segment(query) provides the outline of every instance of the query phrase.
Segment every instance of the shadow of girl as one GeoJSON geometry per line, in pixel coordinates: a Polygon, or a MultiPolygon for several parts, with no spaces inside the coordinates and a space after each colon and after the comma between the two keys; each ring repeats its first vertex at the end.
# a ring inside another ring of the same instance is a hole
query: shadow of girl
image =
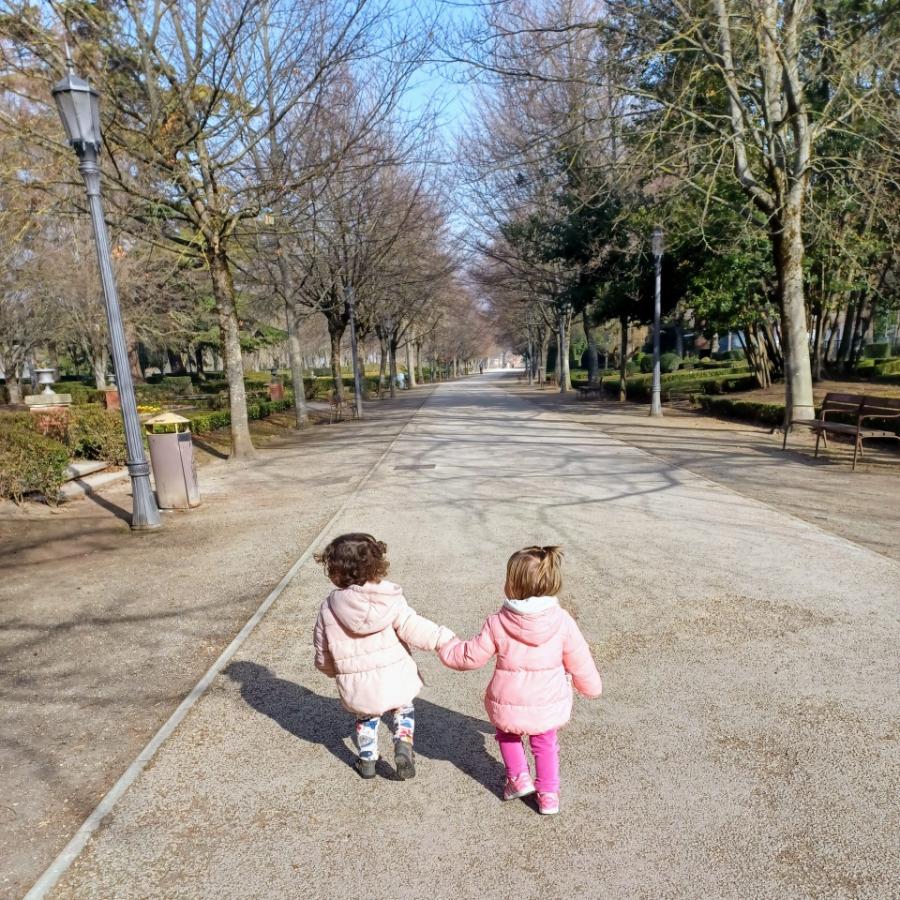
{"type": "MultiPolygon", "coordinates": [[[[270,718],[286,731],[303,741],[323,746],[334,756],[351,767],[356,757],[344,741],[352,734],[354,719],[335,698],[322,696],[296,683],[276,677],[267,667],[248,661],[230,663],[223,672],[239,685],[242,698],[254,709],[270,718]]],[[[495,730],[486,721],[441,707],[418,697],[415,702],[416,716],[415,750],[418,755],[429,759],[446,761],[499,797],[504,777],[502,764],[487,752],[485,737],[495,730]]],[[[382,761],[378,774],[387,774],[386,765],[382,761]]]]}

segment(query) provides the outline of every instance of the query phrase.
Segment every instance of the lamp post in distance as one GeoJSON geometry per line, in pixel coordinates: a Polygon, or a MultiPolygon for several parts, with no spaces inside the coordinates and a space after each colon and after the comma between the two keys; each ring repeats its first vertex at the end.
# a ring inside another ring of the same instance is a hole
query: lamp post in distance
{"type": "Polygon", "coordinates": [[[103,291],[116,382],[118,386],[127,452],[126,466],[131,479],[133,503],[131,526],[132,530],[148,530],[160,527],[159,511],[150,483],[150,467],[145,455],[116,286],[111,261],[109,242],[101,200],[99,154],[101,146],[101,125],[98,93],[84,80],[75,75],[72,60],[67,47],[67,74],[51,90],[69,142],[79,158],[79,169],[84,179],[93,229],[103,291]]]}
{"type": "Polygon", "coordinates": [[[653,330],[653,362],[650,415],[656,417],[662,416],[661,397],[660,335],[661,303],[661,264],[664,251],[664,233],[660,224],[653,227],[651,239],[651,251],[654,258],[655,268],[654,323],[653,330]]]}

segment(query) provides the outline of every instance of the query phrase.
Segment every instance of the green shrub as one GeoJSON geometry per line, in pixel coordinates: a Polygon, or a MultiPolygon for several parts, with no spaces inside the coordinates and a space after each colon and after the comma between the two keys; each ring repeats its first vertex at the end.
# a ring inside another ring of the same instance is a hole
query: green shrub
{"type": "Polygon", "coordinates": [[[64,481],[69,459],[69,451],[62,443],[35,431],[24,422],[16,421],[3,417],[0,421],[0,496],[10,498],[17,503],[21,503],[25,494],[32,492],[41,493],[49,504],[54,505],[59,501],[59,489],[64,481]]]}
{"type": "Polygon", "coordinates": [[[91,384],[87,384],[81,381],[61,381],[54,384],[52,389],[57,393],[71,395],[73,405],[84,405],[102,402],[102,392],[98,390],[91,384]]]}
{"type": "Polygon", "coordinates": [[[227,410],[215,410],[210,412],[192,413],[188,415],[191,425],[191,431],[196,434],[202,434],[230,426],[230,412],[227,410]]]}
{"type": "Polygon", "coordinates": [[[716,361],[730,361],[741,360],[745,358],[745,351],[741,349],[734,349],[730,350],[720,351],[711,354],[711,358],[716,361]]]}
{"type": "Polygon", "coordinates": [[[664,373],[672,373],[678,370],[682,361],[680,356],[673,352],[668,352],[661,355],[660,360],[661,371],[664,373]]]}
{"type": "Polygon", "coordinates": [[[98,407],[85,407],[72,410],[68,431],[67,442],[72,454],[87,459],[103,460],[116,465],[124,464],[127,454],[121,416],[118,411],[111,411],[98,407]]]}
{"type": "MultiPolygon", "coordinates": [[[[201,434],[230,426],[230,410],[216,410],[211,412],[194,413],[187,416],[191,423],[191,431],[196,434],[201,434]]],[[[288,409],[293,406],[293,399],[286,399],[279,401],[259,400],[247,404],[248,419],[253,420],[262,419],[274,413],[288,409]]]]}
{"type": "Polygon", "coordinates": [[[719,416],[747,421],[769,426],[777,426],[783,423],[784,417],[784,406],[776,403],[764,403],[756,401],[701,395],[697,399],[700,406],[709,413],[719,416]]]}
{"type": "Polygon", "coordinates": [[[158,404],[162,402],[179,400],[192,395],[195,389],[190,376],[167,376],[158,380],[154,375],[154,381],[135,385],[135,394],[139,403],[158,404]]]}
{"type": "Polygon", "coordinates": [[[874,359],[881,357],[886,357],[890,356],[891,350],[890,342],[880,342],[871,344],[865,347],[864,352],[865,357],[874,359]]]}
{"type": "Polygon", "coordinates": [[[896,359],[889,359],[879,363],[874,366],[873,375],[877,378],[881,378],[892,375],[900,375],[900,358],[896,359]]]}

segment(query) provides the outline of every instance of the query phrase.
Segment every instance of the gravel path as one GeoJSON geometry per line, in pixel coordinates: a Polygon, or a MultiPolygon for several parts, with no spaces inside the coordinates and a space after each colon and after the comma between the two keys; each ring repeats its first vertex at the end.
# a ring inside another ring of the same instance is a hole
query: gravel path
{"type": "Polygon", "coordinates": [[[431,392],[427,386],[391,402],[367,404],[365,420],[286,433],[264,444],[253,464],[236,466],[215,459],[199,469],[203,506],[189,512],[163,512],[165,528],[151,534],[132,534],[127,526],[131,500],[127,485],[53,510],[35,505],[0,505],[0,897],[21,897],[239,629],[369,470],[431,392]]]}
{"type": "Polygon", "coordinates": [[[309,562],[131,790],[55,892],[58,897],[199,897],[404,898],[723,897],[885,897],[897,894],[898,672],[900,566],[892,560],[603,435],[596,427],[535,406],[486,377],[438,387],[331,531],[367,529],[389,542],[392,572],[417,610],[468,635],[499,605],[505,559],[523,543],[561,543],[567,551],[563,603],[576,615],[606,678],[606,695],[598,702],[577,702],[573,722],[563,731],[563,812],[553,820],[539,817],[527,803],[498,800],[503,775],[480,699],[490,671],[462,675],[443,670],[433,656],[419,655],[427,686],[418,704],[419,776],[413,781],[359,780],[349,768],[350,719],[339,709],[332,684],[311,668],[310,630],[327,581],[309,562]]]}

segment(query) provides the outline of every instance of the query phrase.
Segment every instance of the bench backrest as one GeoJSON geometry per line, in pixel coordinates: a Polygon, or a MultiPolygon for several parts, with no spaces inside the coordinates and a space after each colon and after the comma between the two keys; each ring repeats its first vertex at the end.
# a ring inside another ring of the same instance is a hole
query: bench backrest
{"type": "Polygon", "coordinates": [[[900,413],[900,398],[891,398],[866,395],[862,398],[863,400],[862,414],[867,416],[878,415],[878,414],[893,415],[900,413]]]}
{"type": "Polygon", "coordinates": [[[845,393],[830,392],[826,394],[821,407],[822,415],[826,412],[843,412],[854,415],[858,414],[862,407],[866,398],[862,395],[849,394],[845,393]]]}

